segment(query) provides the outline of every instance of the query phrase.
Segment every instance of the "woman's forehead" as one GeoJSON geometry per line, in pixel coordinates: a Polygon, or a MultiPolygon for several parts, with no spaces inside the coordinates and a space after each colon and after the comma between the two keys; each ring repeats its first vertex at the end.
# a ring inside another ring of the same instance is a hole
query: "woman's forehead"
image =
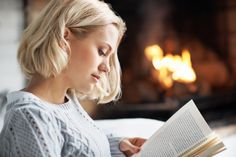
{"type": "Polygon", "coordinates": [[[116,49],[114,48],[118,45],[117,44],[119,37],[119,32],[118,30],[115,26],[111,24],[112,25],[107,25],[96,30],[95,32],[91,33],[91,36],[90,37],[94,38],[98,41],[105,43],[103,44],[108,44],[110,45],[112,49],[116,49]]]}

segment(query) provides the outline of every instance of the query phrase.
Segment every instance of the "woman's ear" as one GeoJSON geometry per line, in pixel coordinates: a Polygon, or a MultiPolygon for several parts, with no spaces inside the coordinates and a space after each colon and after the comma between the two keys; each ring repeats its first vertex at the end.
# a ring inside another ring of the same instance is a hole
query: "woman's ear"
{"type": "Polygon", "coordinates": [[[64,40],[61,41],[60,46],[65,52],[70,53],[71,49],[70,48],[69,41],[71,37],[71,33],[69,29],[67,28],[65,28],[64,33],[64,40]]]}
{"type": "Polygon", "coordinates": [[[64,38],[67,42],[69,39],[70,33],[71,33],[69,29],[66,27],[65,26],[64,33],[64,38]]]}

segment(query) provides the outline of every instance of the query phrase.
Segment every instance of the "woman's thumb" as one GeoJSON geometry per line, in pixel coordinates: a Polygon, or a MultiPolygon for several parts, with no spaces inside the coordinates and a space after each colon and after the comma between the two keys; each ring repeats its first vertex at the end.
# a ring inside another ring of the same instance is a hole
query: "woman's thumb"
{"type": "Polygon", "coordinates": [[[136,153],[140,151],[140,148],[136,146],[131,144],[130,142],[128,145],[129,151],[133,152],[131,153],[136,153]]]}
{"type": "Polygon", "coordinates": [[[127,140],[124,142],[123,142],[121,146],[119,147],[121,147],[121,151],[129,151],[133,153],[138,153],[136,152],[140,151],[140,148],[134,145],[127,140]]]}

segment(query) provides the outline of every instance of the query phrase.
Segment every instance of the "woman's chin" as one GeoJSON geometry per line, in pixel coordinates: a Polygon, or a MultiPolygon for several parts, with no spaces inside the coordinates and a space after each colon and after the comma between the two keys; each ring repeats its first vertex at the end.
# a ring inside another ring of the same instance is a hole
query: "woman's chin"
{"type": "Polygon", "coordinates": [[[79,90],[82,94],[87,95],[91,94],[91,93],[94,89],[95,86],[93,85],[91,85],[87,87],[79,90]]]}

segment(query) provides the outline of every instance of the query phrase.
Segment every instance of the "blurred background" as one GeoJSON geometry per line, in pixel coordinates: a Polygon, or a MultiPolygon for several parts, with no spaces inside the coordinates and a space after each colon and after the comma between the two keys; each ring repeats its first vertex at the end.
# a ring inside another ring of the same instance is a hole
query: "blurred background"
{"type": "MultiPolygon", "coordinates": [[[[236,16],[236,0],[121,0],[106,0],[121,17],[126,21],[127,27],[127,33],[119,48],[119,56],[123,73],[122,76],[122,86],[123,94],[120,101],[103,105],[95,105],[91,102],[84,102],[84,107],[94,119],[123,118],[134,118],[138,117],[159,119],[165,121],[178,109],[191,99],[193,99],[206,120],[214,127],[236,124],[236,16]]],[[[0,0],[0,91],[0,96],[4,96],[8,92],[21,89],[25,84],[25,80],[21,73],[16,59],[17,49],[22,31],[38,13],[49,0],[0,0]]]]}

